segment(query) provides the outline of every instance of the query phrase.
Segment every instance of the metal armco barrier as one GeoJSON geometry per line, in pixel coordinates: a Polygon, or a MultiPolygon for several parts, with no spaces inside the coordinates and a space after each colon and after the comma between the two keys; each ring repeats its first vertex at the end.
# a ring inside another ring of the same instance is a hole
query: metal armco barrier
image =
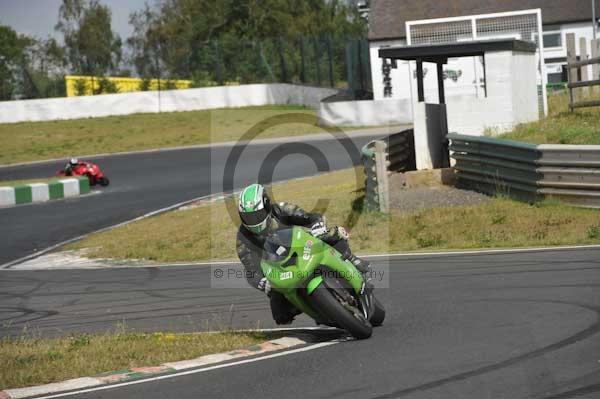
{"type": "Polygon", "coordinates": [[[450,149],[456,162],[455,168],[457,172],[460,186],[492,194],[503,194],[515,198],[532,202],[548,197],[557,198],[567,203],[585,207],[600,208],[600,146],[568,145],[536,145],[485,137],[465,136],[452,133],[447,136],[451,142],[450,149]]]}
{"type": "Polygon", "coordinates": [[[404,172],[415,169],[414,141],[413,130],[409,129],[368,143],[362,148],[362,159],[365,170],[366,180],[365,186],[366,206],[367,211],[378,211],[386,213],[389,212],[389,188],[388,177],[391,172],[404,172]]]}

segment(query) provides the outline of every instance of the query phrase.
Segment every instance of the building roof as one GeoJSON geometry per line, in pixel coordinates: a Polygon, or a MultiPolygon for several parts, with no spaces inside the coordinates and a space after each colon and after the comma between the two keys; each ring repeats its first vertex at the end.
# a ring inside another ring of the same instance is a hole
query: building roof
{"type": "Polygon", "coordinates": [[[537,49],[535,43],[511,39],[495,39],[497,40],[474,41],[470,41],[448,44],[419,45],[387,47],[381,48],[378,53],[380,58],[408,60],[419,60],[437,63],[439,62],[446,63],[448,58],[472,56],[482,55],[488,52],[497,51],[507,51],[535,53],[537,49]]]}
{"type": "MultiPolygon", "coordinates": [[[[590,0],[504,0],[500,1],[464,0],[371,0],[369,20],[369,40],[378,40],[405,38],[405,22],[407,21],[494,13],[542,8],[543,25],[557,24],[572,22],[591,21],[592,13],[590,0]]],[[[597,13],[600,18],[600,0],[596,3],[597,13]]]]}

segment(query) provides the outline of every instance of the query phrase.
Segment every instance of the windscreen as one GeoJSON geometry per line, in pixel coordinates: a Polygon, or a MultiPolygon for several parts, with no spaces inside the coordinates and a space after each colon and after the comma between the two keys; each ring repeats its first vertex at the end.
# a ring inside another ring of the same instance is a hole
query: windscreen
{"type": "Polygon", "coordinates": [[[293,229],[288,229],[280,230],[270,235],[266,240],[264,245],[263,258],[268,261],[281,261],[287,258],[291,249],[293,233],[293,229]]]}

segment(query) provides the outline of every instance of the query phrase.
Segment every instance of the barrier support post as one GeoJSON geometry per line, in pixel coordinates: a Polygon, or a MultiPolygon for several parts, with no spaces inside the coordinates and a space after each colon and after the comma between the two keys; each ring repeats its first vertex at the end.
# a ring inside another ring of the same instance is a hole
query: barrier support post
{"type": "Polygon", "coordinates": [[[387,167],[387,146],[385,142],[381,141],[377,141],[375,145],[376,175],[377,175],[377,187],[379,199],[380,211],[384,213],[389,213],[389,183],[387,167]]]}

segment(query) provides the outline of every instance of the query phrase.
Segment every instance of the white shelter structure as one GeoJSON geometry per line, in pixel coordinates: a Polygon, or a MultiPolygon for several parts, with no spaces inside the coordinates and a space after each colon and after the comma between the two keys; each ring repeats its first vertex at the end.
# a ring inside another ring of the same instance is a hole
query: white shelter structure
{"type": "MultiPolygon", "coordinates": [[[[580,0],[509,0],[495,1],[465,0],[429,2],[425,5],[422,1],[412,0],[370,0],[369,5],[369,35],[374,95],[376,100],[384,98],[381,65],[378,61],[377,50],[387,46],[449,42],[472,40],[511,38],[534,41],[540,44],[543,51],[543,60],[546,65],[543,80],[550,83],[566,82],[566,64],[567,60],[566,33],[573,33],[579,38],[585,38],[587,42],[594,37],[594,26],[598,27],[598,21],[593,21],[593,15],[600,19],[600,1],[580,0]],[[536,15],[540,10],[540,18],[536,15]],[[544,40],[539,40],[540,34],[544,40]]],[[[448,96],[452,97],[458,88],[453,86],[472,84],[474,80],[467,76],[468,68],[461,68],[461,64],[453,60],[447,66],[453,77],[462,69],[462,75],[448,86],[448,96]]],[[[391,98],[398,99],[410,97],[408,89],[397,87],[391,98]]],[[[580,54],[579,43],[577,43],[577,53],[580,54]]],[[[394,74],[400,74],[401,70],[396,70],[394,74]]]]}
{"type": "MultiPolygon", "coordinates": [[[[416,95],[413,113],[416,166],[418,170],[439,168],[449,166],[448,150],[445,144],[450,123],[459,133],[476,135],[481,134],[480,130],[489,121],[504,129],[511,127],[515,124],[537,120],[539,116],[536,47],[535,43],[511,39],[498,40],[472,41],[450,44],[438,44],[389,47],[378,50],[378,54],[386,70],[391,70],[401,62],[415,62],[416,95]],[[444,66],[450,59],[459,57],[478,57],[483,60],[481,74],[483,83],[481,96],[468,96],[446,104],[446,94],[444,66]],[[430,81],[437,81],[437,87],[427,87],[428,92],[435,91],[437,104],[425,96],[426,88],[425,65],[431,66],[430,81]]],[[[393,79],[387,79],[385,90],[393,90],[393,79]]]]}

